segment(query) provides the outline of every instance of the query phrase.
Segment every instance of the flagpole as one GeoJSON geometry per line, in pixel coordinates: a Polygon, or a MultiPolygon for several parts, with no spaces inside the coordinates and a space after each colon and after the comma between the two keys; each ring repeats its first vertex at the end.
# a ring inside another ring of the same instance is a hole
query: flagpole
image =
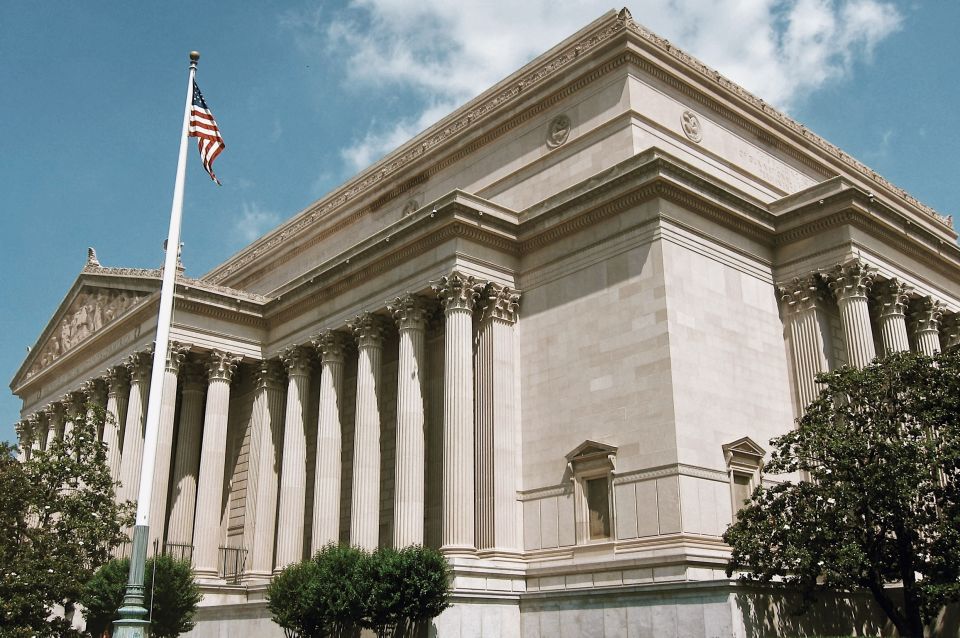
{"type": "Polygon", "coordinates": [[[144,577],[146,554],[149,541],[149,518],[158,440],[160,410],[171,323],[178,258],[188,141],[187,137],[193,94],[193,88],[199,53],[191,51],[189,73],[168,237],[166,244],[157,327],[153,356],[150,388],[147,410],[142,464],[128,580],[123,605],[118,612],[119,617],[114,623],[114,638],[145,638],[149,636],[150,624],[144,604],[144,577]]]}

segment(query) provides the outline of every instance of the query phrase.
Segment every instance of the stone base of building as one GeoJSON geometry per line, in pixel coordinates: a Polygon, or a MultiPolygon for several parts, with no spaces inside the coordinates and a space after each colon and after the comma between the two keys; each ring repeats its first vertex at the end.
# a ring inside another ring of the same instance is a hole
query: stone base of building
{"type": "MultiPolygon", "coordinates": [[[[760,638],[832,636],[897,636],[895,629],[868,595],[825,597],[802,617],[790,614],[794,599],[775,589],[753,588],[723,580],[698,582],[664,583],[574,590],[540,591],[519,594],[458,592],[451,607],[431,622],[426,634],[433,638],[760,638]]],[[[195,629],[186,635],[192,638],[283,638],[283,631],[271,621],[262,586],[243,587],[206,587],[195,629]]],[[[960,608],[952,607],[938,621],[934,635],[960,635],[960,608]]]]}

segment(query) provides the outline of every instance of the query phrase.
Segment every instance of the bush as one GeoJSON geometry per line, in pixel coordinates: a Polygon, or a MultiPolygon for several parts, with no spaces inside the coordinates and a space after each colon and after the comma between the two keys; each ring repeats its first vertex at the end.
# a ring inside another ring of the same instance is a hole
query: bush
{"type": "MultiPolygon", "coordinates": [[[[189,562],[176,560],[169,556],[164,555],[147,560],[145,568],[145,605],[149,608],[152,603],[151,635],[157,638],[173,638],[192,629],[195,624],[192,619],[202,596],[195,582],[189,562]]],[[[112,624],[123,601],[129,569],[129,559],[115,559],[100,568],[86,585],[80,601],[83,606],[88,631],[92,636],[99,637],[105,632],[112,635],[112,624]]]]}
{"type": "Polygon", "coordinates": [[[449,606],[449,587],[450,571],[445,559],[438,551],[419,547],[409,547],[399,551],[382,547],[371,555],[353,547],[327,545],[311,559],[288,567],[275,577],[268,588],[268,606],[275,622],[282,627],[288,637],[314,638],[355,634],[360,627],[372,629],[378,636],[403,636],[415,631],[417,625],[438,615],[449,606]]]}

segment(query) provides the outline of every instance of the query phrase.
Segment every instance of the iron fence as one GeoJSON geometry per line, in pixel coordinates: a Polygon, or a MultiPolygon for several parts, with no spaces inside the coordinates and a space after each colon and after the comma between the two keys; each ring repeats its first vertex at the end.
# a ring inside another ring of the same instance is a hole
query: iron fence
{"type": "Polygon", "coordinates": [[[239,584],[244,570],[247,550],[243,548],[231,547],[220,547],[219,576],[224,579],[227,584],[239,584]]]}

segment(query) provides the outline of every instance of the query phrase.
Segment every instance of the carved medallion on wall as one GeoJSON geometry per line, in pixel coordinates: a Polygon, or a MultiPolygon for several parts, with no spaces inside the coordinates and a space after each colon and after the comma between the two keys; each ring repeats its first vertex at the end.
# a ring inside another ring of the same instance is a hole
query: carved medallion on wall
{"type": "Polygon", "coordinates": [[[684,132],[688,138],[694,142],[699,143],[702,139],[702,130],[700,122],[696,115],[691,110],[686,110],[682,113],[681,120],[681,125],[684,132]]]}
{"type": "Polygon", "coordinates": [[[561,115],[554,118],[549,124],[546,141],[548,147],[555,148],[565,143],[569,136],[571,128],[571,121],[569,117],[565,115],[561,115]]]}

